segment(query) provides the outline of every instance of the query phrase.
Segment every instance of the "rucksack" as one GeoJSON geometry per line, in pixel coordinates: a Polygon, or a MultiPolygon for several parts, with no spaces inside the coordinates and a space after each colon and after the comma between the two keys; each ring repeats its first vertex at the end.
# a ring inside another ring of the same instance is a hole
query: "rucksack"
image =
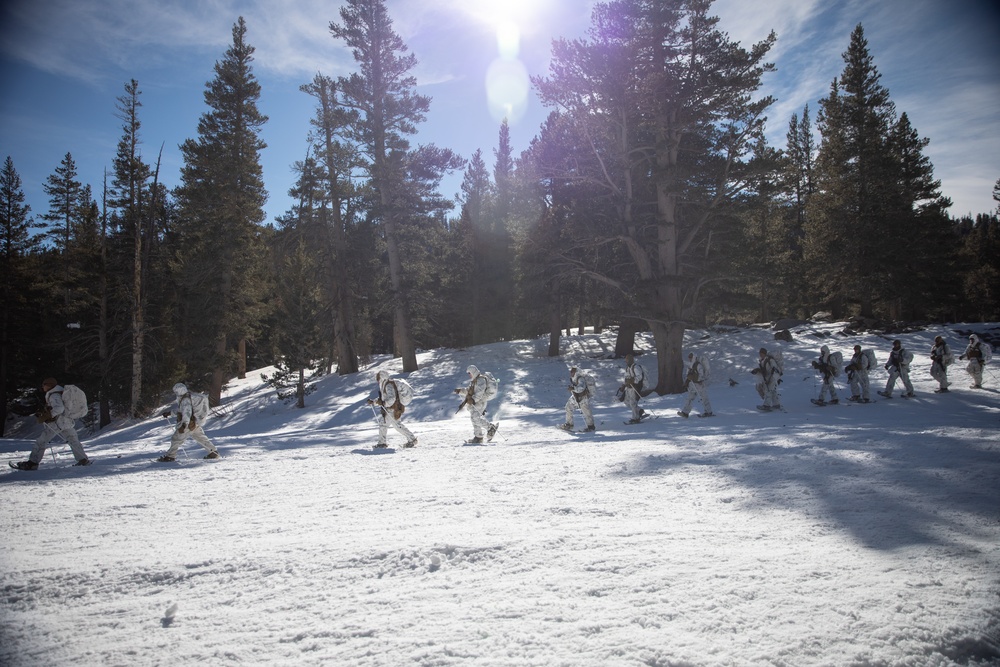
{"type": "Polygon", "coordinates": [[[189,396],[192,404],[192,414],[198,424],[202,424],[208,418],[210,411],[209,397],[205,394],[193,392],[189,392],[189,396]]]}
{"type": "Polygon", "coordinates": [[[398,379],[391,380],[395,388],[398,401],[401,405],[406,406],[410,404],[413,398],[413,389],[405,380],[397,378],[398,379]]]}
{"type": "Polygon", "coordinates": [[[769,352],[767,356],[771,358],[774,363],[774,366],[779,376],[783,374],[783,357],[780,349],[773,352],[769,352]]]}
{"type": "Polygon", "coordinates": [[[489,371],[481,374],[486,380],[485,399],[490,400],[497,396],[499,388],[499,382],[489,371]]]}
{"type": "Polygon", "coordinates": [[[702,383],[707,383],[710,377],[709,365],[707,359],[704,357],[696,357],[696,362],[699,367],[698,377],[698,381],[702,383]]]}
{"type": "Polygon", "coordinates": [[[867,368],[864,370],[871,370],[877,368],[877,359],[874,350],[870,349],[866,349],[862,351],[863,358],[867,358],[868,364],[867,368]]]}
{"type": "Polygon", "coordinates": [[[992,354],[993,350],[991,345],[986,342],[981,340],[979,344],[982,355],[982,363],[985,364],[992,360],[992,354]]]}
{"type": "Polygon", "coordinates": [[[843,365],[843,353],[836,351],[829,354],[828,359],[828,363],[830,366],[834,377],[839,377],[842,371],[843,365]]]}
{"type": "Polygon", "coordinates": [[[83,418],[89,411],[89,406],[85,392],[77,386],[68,384],[63,387],[62,398],[66,416],[75,419],[83,418]]]}

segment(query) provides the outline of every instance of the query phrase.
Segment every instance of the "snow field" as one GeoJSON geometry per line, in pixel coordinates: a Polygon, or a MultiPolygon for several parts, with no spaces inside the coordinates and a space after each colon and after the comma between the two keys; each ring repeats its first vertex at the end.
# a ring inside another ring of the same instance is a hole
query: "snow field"
{"type": "MultiPolygon", "coordinates": [[[[549,359],[541,340],[423,353],[410,381],[418,394],[403,419],[420,439],[416,449],[402,449],[403,438],[389,430],[390,451],[374,453],[375,429],[366,400],[380,368],[398,372],[398,362],[383,358],[358,376],[325,378],[302,412],[276,401],[255,375],[231,384],[221,416],[205,428],[225,458],[203,462],[203,449],[190,440],[174,465],[151,462],[165,448],[172,423],[153,418],[83,439],[94,466],[74,469],[65,444],[34,473],[16,471],[0,476],[0,665],[649,665],[653,666],[778,665],[930,666],[998,664],[1000,621],[1000,392],[971,390],[959,364],[950,368],[954,391],[938,396],[924,366],[913,364],[917,399],[844,405],[848,390],[838,381],[842,405],[819,408],[807,404],[819,391],[808,365],[822,342],[847,352],[856,341],[876,348],[883,363],[890,343],[875,336],[840,338],[829,324],[796,330],[796,342],[776,344],[768,331],[688,332],[687,348],[710,356],[715,419],[677,418],[684,396],[649,397],[642,404],[659,418],[639,425],[622,426],[628,408],[612,400],[623,373],[609,334],[569,337],[562,358],[549,359]],[[472,432],[467,413],[454,415],[469,362],[501,377],[500,432],[488,446],[462,446],[472,432]],[[561,432],[569,365],[592,371],[598,380],[597,434],[561,432]],[[786,364],[781,413],[759,414],[751,369],[760,345],[782,347],[786,364]]],[[[898,336],[923,360],[936,333],[947,335],[956,355],[964,346],[955,326],[898,336]]],[[[0,440],[7,458],[23,458],[30,441],[0,440]]],[[[652,357],[637,358],[652,373],[652,357]]]]}

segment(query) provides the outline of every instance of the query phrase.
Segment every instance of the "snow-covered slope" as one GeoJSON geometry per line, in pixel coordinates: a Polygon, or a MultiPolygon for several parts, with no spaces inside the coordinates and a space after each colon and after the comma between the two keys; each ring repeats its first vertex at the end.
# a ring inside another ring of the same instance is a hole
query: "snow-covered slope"
{"type": "MultiPolygon", "coordinates": [[[[945,335],[957,355],[965,346],[964,333],[987,325],[956,325],[894,336],[842,336],[843,324],[800,326],[792,343],[777,342],[766,328],[688,332],[685,349],[709,355],[714,419],[679,418],[683,396],[650,397],[642,403],[657,418],[626,427],[627,409],[612,398],[623,374],[609,334],[565,338],[562,358],[546,357],[547,339],[421,353],[420,370],[408,376],[418,395],[403,418],[421,442],[408,451],[390,430],[390,451],[375,454],[376,429],[366,399],[373,393],[376,370],[399,371],[398,361],[384,358],[354,377],[325,377],[303,411],[277,401],[256,374],[232,384],[207,431],[225,458],[204,462],[201,448],[190,440],[175,465],[151,462],[165,448],[173,423],[155,417],[84,438],[94,466],[75,469],[65,444],[36,471],[0,473],[0,664],[5,665],[704,665],[986,665],[1000,662],[1000,377],[992,367],[984,390],[972,390],[960,363],[950,368],[954,391],[934,395],[926,358],[935,334],[945,335]],[[872,405],[811,406],[819,385],[809,364],[824,343],[849,355],[854,343],[876,348],[882,362],[895,336],[914,351],[915,400],[882,400],[872,405]],[[470,362],[501,378],[501,398],[489,407],[503,425],[488,446],[463,446],[473,430],[452,389],[464,385],[470,362]],[[569,365],[592,371],[598,381],[597,434],[561,432],[569,365]],[[760,346],[781,348],[786,366],[781,412],[760,414],[750,372],[760,346]]],[[[29,440],[0,440],[6,458],[24,458],[29,440]]],[[[651,352],[638,361],[655,370],[651,352]]]]}

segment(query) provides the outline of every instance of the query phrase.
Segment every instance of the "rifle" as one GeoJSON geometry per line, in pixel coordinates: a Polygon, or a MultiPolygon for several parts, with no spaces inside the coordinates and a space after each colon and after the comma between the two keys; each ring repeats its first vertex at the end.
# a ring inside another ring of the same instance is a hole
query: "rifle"
{"type": "MultiPolygon", "coordinates": [[[[456,414],[460,413],[465,406],[472,400],[474,392],[474,381],[466,391],[466,394],[464,399],[457,409],[456,414]]],[[[454,390],[456,394],[460,394],[462,391],[462,389],[458,388],[454,390]]]]}

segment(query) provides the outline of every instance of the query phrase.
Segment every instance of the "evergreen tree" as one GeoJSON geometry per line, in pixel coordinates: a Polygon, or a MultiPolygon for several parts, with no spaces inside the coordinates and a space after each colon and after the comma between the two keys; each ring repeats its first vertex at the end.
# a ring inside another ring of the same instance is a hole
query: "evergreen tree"
{"type": "Polygon", "coordinates": [[[359,293],[356,277],[361,274],[357,254],[352,250],[351,238],[356,229],[356,218],[360,195],[354,180],[354,173],[359,164],[359,157],[355,146],[345,139],[349,126],[357,120],[357,114],[344,108],[337,98],[336,82],[318,73],[311,84],[302,86],[302,90],[316,98],[317,110],[313,121],[312,145],[316,156],[316,185],[322,184],[324,190],[312,207],[318,218],[313,248],[322,253],[321,265],[333,317],[333,338],[339,375],[359,372],[355,294],[359,293]]]}
{"type": "Polygon", "coordinates": [[[456,333],[462,345],[472,345],[488,342],[487,315],[490,307],[485,292],[484,270],[487,262],[486,255],[488,251],[488,217],[494,190],[481,150],[477,150],[467,164],[458,200],[461,204],[461,216],[457,224],[463,252],[461,264],[453,268],[464,277],[461,303],[455,304],[458,311],[454,314],[458,327],[456,333]]]}
{"type": "Polygon", "coordinates": [[[406,136],[416,133],[416,125],[424,120],[430,102],[429,98],[415,93],[416,79],[411,73],[417,61],[394,30],[384,0],[348,0],[340,10],[341,24],[330,22],[330,32],[335,39],[342,39],[351,50],[360,71],[337,81],[343,104],[359,114],[352,137],[365,156],[373,194],[371,213],[384,238],[389,269],[395,350],[402,359],[404,373],[417,370],[416,349],[412,331],[409,287],[406,283],[400,238],[409,213],[404,206],[409,145],[406,136]]]}
{"type": "Polygon", "coordinates": [[[30,216],[30,206],[26,204],[21,179],[9,155],[0,171],[0,389],[3,393],[0,409],[0,436],[4,436],[7,419],[7,407],[10,399],[15,397],[20,382],[27,380],[36,369],[31,367],[29,349],[35,347],[33,342],[39,330],[34,320],[38,310],[31,301],[31,287],[33,280],[26,258],[37,245],[37,239],[30,234],[33,220],[30,216]]]}
{"type": "Polygon", "coordinates": [[[122,134],[114,161],[114,173],[112,206],[117,210],[116,221],[121,234],[123,257],[127,257],[131,268],[128,279],[121,273],[120,294],[126,295],[129,318],[128,330],[131,340],[131,378],[128,402],[128,415],[132,418],[139,417],[142,401],[144,355],[146,327],[144,307],[144,241],[148,242],[147,227],[144,223],[147,212],[146,186],[150,176],[150,169],[143,161],[140,150],[141,144],[139,110],[142,105],[140,99],[141,92],[135,79],[125,85],[125,92],[117,99],[116,115],[122,122],[122,134]]]}
{"type": "MultiPolygon", "coordinates": [[[[71,154],[67,152],[59,165],[42,186],[49,199],[49,211],[41,216],[48,228],[48,236],[54,243],[61,260],[59,270],[43,277],[43,280],[52,281],[52,288],[62,302],[62,307],[58,313],[65,324],[70,322],[72,317],[72,284],[76,274],[71,247],[72,240],[81,223],[81,216],[86,213],[89,202],[83,198],[83,184],[76,180],[76,165],[71,154]]],[[[68,330],[63,330],[63,372],[68,371],[74,366],[67,335],[68,330]]]]}
{"type": "Polygon", "coordinates": [[[266,146],[259,134],[267,119],[257,108],[261,90],[252,70],[254,48],[246,42],[247,26],[242,16],[232,29],[232,45],[215,65],[215,78],[206,84],[205,101],[209,109],[198,121],[198,140],[188,139],[180,146],[184,159],[180,184],[175,192],[178,211],[175,263],[176,280],[180,286],[183,351],[189,377],[199,378],[210,372],[209,395],[213,404],[219,404],[224,381],[238,365],[236,350],[240,343],[253,336],[264,310],[263,292],[268,278],[261,224],[265,216],[263,208],[267,195],[263,185],[260,153],[266,146]]]}
{"type": "Polygon", "coordinates": [[[717,29],[718,19],[709,15],[709,0],[669,0],[657,3],[619,0],[596,5],[589,41],[556,41],[548,79],[534,80],[544,104],[564,108],[594,151],[598,169],[587,174],[570,164],[572,176],[602,190],[614,201],[615,216],[596,232],[594,249],[613,243],[621,244],[632,263],[626,279],[592,267],[589,276],[611,285],[635,302],[653,331],[657,349],[658,393],[679,392],[684,388],[681,349],[685,322],[697,314],[699,293],[708,280],[716,279],[716,267],[711,262],[711,234],[716,226],[732,220],[725,210],[742,186],[744,161],[763,132],[764,112],[772,99],[752,99],[765,72],[773,68],[763,60],[775,39],[774,35],[746,51],[717,29]]]}
{"type": "Polygon", "coordinates": [[[823,134],[816,165],[815,192],[807,203],[805,227],[805,257],[818,298],[838,316],[846,315],[852,303],[862,316],[887,315],[898,317],[928,312],[932,305],[918,291],[945,284],[926,272],[934,263],[939,276],[950,267],[947,236],[949,227],[943,211],[951,203],[941,197],[928,160],[921,153],[927,142],[917,136],[905,115],[899,118],[869,51],[862,26],[856,26],[844,57],[845,69],[821,104],[819,127],[823,134]]]}

